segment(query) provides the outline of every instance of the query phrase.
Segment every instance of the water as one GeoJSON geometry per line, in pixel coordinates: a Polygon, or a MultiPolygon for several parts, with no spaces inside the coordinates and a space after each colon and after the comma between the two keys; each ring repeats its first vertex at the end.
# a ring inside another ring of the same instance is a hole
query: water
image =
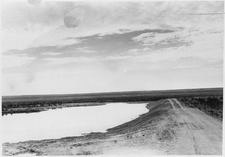
{"type": "Polygon", "coordinates": [[[137,104],[115,103],[110,103],[106,105],[86,107],[76,107],[66,108],[54,110],[49,110],[44,112],[25,114],[18,114],[3,116],[2,119],[2,142],[15,142],[32,140],[53,139],[70,136],[79,136],[84,133],[97,132],[105,132],[109,128],[122,124],[138,117],[139,115],[147,112],[146,104],[137,104]]]}

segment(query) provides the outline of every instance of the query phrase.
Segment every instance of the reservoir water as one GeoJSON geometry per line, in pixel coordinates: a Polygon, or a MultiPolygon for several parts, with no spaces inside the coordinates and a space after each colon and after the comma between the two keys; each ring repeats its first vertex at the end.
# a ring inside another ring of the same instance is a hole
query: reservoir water
{"type": "Polygon", "coordinates": [[[2,117],[2,142],[15,142],[32,140],[53,139],[71,136],[79,136],[85,133],[96,132],[106,132],[106,129],[111,128],[129,121],[136,118],[140,115],[147,112],[146,104],[138,104],[116,103],[110,103],[106,105],[86,107],[74,107],[51,110],[46,111],[37,113],[23,114],[19,114],[7,115],[2,117]]]}

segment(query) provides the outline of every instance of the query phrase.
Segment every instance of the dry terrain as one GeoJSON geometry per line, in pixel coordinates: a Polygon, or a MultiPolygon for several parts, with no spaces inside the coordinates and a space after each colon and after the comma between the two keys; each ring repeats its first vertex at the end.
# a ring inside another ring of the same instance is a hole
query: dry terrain
{"type": "Polygon", "coordinates": [[[90,155],[109,154],[113,155],[122,154],[207,154],[222,155],[222,121],[207,114],[196,108],[191,108],[184,104],[179,102],[177,99],[172,98],[170,99],[161,99],[163,100],[149,102],[147,106],[149,112],[139,116],[139,118],[110,129],[105,133],[91,133],[83,136],[75,137],[68,137],[60,139],[55,139],[35,141],[30,141],[15,143],[3,143],[3,155],[21,155],[25,154],[44,155],[90,155]]]}
{"type": "Polygon", "coordinates": [[[53,109],[65,107],[89,106],[98,105],[102,105],[108,102],[132,102],[155,101],[163,99],[171,98],[175,98],[186,97],[184,98],[193,97],[204,97],[223,96],[223,88],[201,88],[197,89],[186,89],[166,90],[144,91],[131,91],[119,92],[97,93],[73,94],[46,95],[29,95],[7,96],[2,96],[2,114],[14,114],[25,113],[38,112],[45,111],[49,109],[53,109]]]}

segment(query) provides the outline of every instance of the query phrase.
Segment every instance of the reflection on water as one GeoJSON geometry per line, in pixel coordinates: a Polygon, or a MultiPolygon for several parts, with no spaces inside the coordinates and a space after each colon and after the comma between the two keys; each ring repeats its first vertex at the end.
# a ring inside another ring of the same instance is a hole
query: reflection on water
{"type": "Polygon", "coordinates": [[[79,136],[84,133],[97,132],[105,132],[107,129],[121,124],[137,117],[141,114],[146,113],[148,110],[145,108],[146,104],[137,104],[115,103],[111,103],[106,105],[86,107],[78,107],[66,108],[54,110],[49,110],[44,112],[25,114],[19,114],[3,116],[2,119],[2,142],[14,142],[31,140],[52,139],[70,136],[79,136]]]}

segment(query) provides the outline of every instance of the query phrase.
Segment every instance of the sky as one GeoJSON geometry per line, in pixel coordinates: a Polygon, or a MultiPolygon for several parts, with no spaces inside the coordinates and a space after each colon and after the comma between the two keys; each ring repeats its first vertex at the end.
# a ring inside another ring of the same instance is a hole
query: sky
{"type": "Polygon", "coordinates": [[[223,87],[223,81],[224,7],[223,1],[111,1],[63,1],[41,0],[8,0],[1,3],[1,41],[2,95],[19,95],[52,94],[86,93],[99,92],[153,90],[197,88],[223,87]]]}

